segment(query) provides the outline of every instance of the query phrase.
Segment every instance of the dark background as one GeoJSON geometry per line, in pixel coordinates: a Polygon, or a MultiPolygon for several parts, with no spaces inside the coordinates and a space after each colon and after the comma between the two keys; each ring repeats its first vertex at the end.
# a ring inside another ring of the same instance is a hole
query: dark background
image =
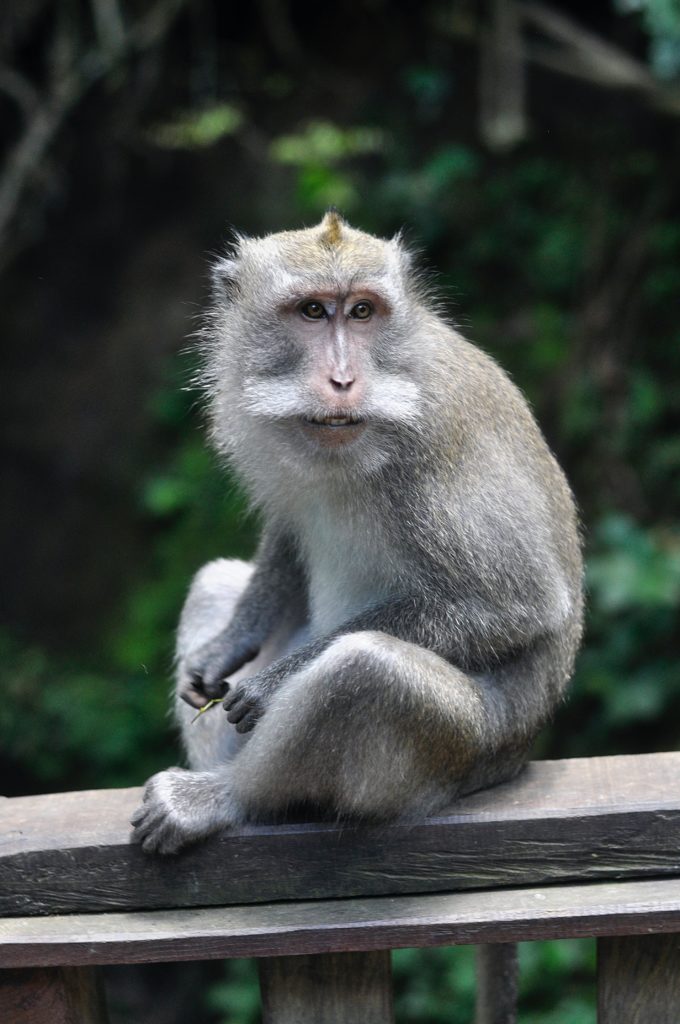
{"type": "MultiPolygon", "coordinates": [[[[619,0],[603,3],[429,0],[419,4],[366,0],[328,5],[272,0],[239,5],[208,0],[23,0],[0,10],[0,125],[6,145],[0,176],[0,257],[2,520],[0,764],[4,794],[136,784],[180,757],[167,713],[174,625],[191,574],[210,557],[251,552],[255,527],[237,490],[205,446],[198,395],[188,387],[197,355],[186,345],[206,297],[210,255],[221,251],[231,226],[252,234],[315,223],[332,202],[356,225],[384,236],[402,228],[424,257],[463,332],[496,356],[528,395],[551,445],[567,471],[581,508],[588,564],[588,630],[571,695],[536,756],[571,756],[677,748],[680,737],[680,322],[680,8],[675,0],[619,0]]],[[[259,1016],[253,966],[243,963],[110,971],[114,1021],[252,1023],[259,1016]]],[[[523,1022],[586,1024],[593,1020],[591,947],[587,942],[523,946],[523,1022]]],[[[396,960],[399,1022],[461,1022],[468,1019],[472,988],[470,950],[398,953],[396,960]]]]}

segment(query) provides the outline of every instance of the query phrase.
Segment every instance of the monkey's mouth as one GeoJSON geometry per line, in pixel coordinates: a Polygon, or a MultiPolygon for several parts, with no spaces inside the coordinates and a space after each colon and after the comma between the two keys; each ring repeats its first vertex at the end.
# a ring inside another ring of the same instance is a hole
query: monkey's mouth
{"type": "Polygon", "coordinates": [[[366,426],[366,421],[355,414],[348,413],[344,414],[306,416],[302,418],[302,432],[313,445],[328,451],[346,448],[361,436],[366,426]]]}
{"type": "Polygon", "coordinates": [[[353,415],[343,415],[341,416],[317,416],[303,417],[303,421],[306,426],[332,428],[354,427],[362,425],[364,421],[360,417],[353,415]]]}

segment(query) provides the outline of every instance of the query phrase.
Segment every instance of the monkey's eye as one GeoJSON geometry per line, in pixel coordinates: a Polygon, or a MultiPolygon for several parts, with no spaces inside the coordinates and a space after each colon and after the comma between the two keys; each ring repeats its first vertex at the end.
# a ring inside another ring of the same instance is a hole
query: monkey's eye
{"type": "Polygon", "coordinates": [[[362,301],[355,304],[349,312],[349,316],[354,319],[361,320],[369,319],[373,311],[373,308],[371,303],[367,301],[362,301]]]}
{"type": "Polygon", "coordinates": [[[326,315],[326,311],[323,305],[317,301],[308,301],[300,306],[300,312],[306,319],[313,320],[318,320],[323,319],[326,315]]]}

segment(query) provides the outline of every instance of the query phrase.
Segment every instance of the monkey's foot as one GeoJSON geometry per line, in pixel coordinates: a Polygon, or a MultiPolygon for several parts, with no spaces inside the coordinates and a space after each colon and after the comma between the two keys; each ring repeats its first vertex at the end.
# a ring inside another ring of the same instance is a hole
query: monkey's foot
{"type": "Polygon", "coordinates": [[[207,836],[229,822],[227,810],[228,796],[225,790],[225,781],[210,772],[187,771],[180,768],[171,768],[153,776],[146,784],[142,804],[133,814],[131,820],[133,827],[132,841],[140,843],[145,853],[175,854],[182,848],[207,836]]]}

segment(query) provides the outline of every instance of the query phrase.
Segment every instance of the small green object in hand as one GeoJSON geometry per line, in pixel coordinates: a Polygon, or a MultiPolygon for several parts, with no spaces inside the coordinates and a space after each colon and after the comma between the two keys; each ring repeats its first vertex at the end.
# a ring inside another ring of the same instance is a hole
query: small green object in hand
{"type": "Polygon", "coordinates": [[[209,700],[198,712],[191,721],[191,724],[195,723],[202,715],[216,705],[222,703],[223,698],[220,697],[209,700]]]}

